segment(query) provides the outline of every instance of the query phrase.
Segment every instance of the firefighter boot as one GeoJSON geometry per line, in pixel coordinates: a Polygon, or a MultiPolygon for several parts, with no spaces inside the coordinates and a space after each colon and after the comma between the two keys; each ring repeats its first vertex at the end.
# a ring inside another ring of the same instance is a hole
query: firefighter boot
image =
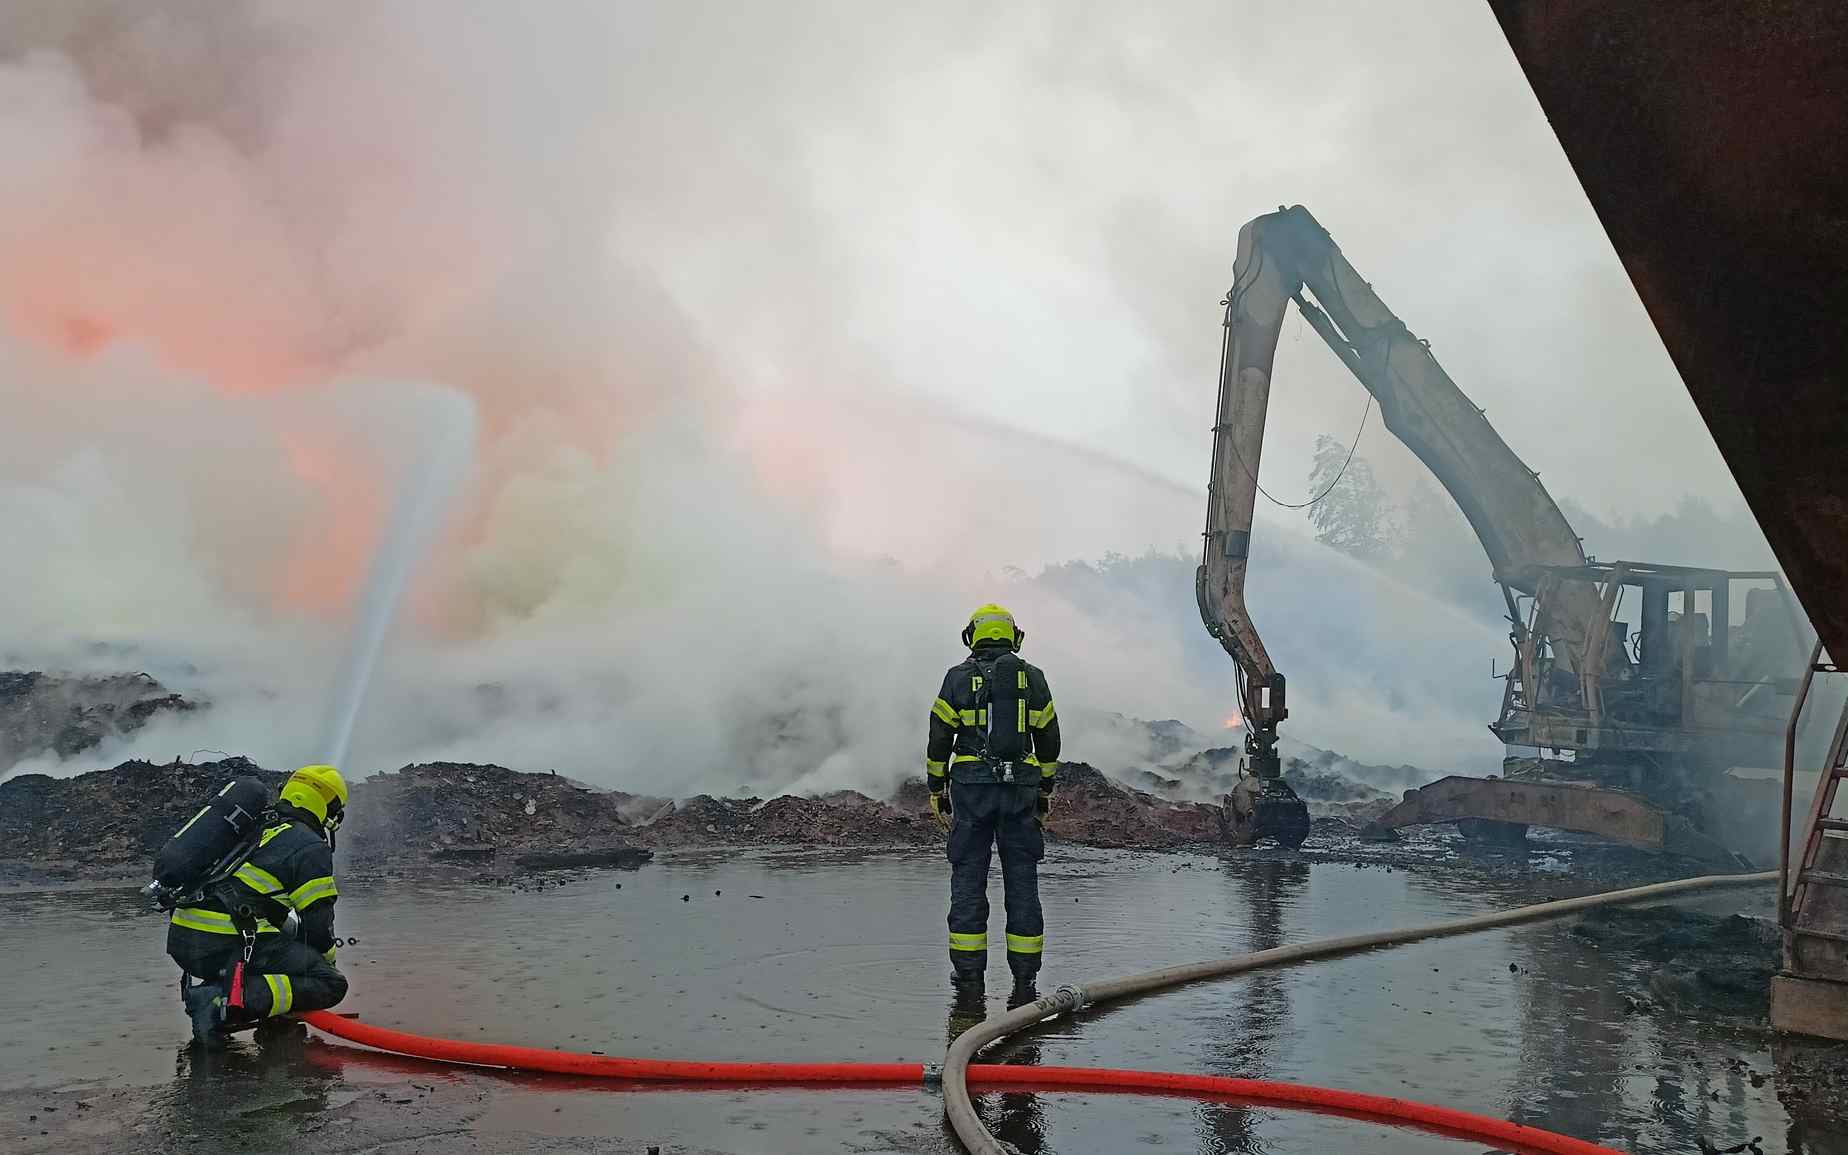
{"type": "Polygon", "coordinates": [[[223,987],[215,983],[203,983],[186,988],[183,994],[183,1003],[192,1022],[194,1037],[205,1050],[218,1049],[223,1046],[222,1030],[226,1020],[226,993],[223,987]]]}

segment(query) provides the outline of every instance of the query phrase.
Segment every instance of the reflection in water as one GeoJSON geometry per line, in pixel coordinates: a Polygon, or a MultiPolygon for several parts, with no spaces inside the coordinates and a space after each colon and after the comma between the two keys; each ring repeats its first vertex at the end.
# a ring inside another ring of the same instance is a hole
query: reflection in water
{"type": "MultiPolygon", "coordinates": [[[[1736,1056],[1757,1052],[1765,1073],[1771,1068],[1760,1037],[1746,1027],[1687,1018],[1668,1005],[1647,1006],[1649,967],[1677,965],[1672,957],[1654,965],[1627,955],[1609,953],[1575,933],[1570,922],[1543,924],[1510,933],[1510,963],[1522,970],[1508,979],[1515,992],[1517,1064],[1509,1091],[1508,1118],[1639,1152],[1688,1152],[1732,1146],[1759,1136],[1777,1135],[1786,1125],[1751,1084],[1752,1063],[1736,1056]]],[[[1413,889],[1448,897],[1454,895],[1454,881],[1413,877],[1413,889]]],[[[1535,895],[1516,889],[1497,897],[1498,906],[1535,901],[1535,895]]]]}
{"type": "MultiPolygon", "coordinates": [[[[1282,971],[1260,971],[1228,990],[1238,1004],[1230,1017],[1231,1037],[1211,1049],[1215,1071],[1240,1077],[1263,1078],[1273,1072],[1272,1052],[1279,1038],[1288,1034],[1289,1025],[1288,980],[1282,971]]],[[[1250,914],[1250,934],[1244,949],[1250,953],[1284,945],[1287,917],[1309,882],[1310,867],[1307,863],[1271,860],[1249,860],[1240,863],[1238,876],[1250,914]]],[[[1202,1155],[1239,1155],[1263,1150],[1250,1108],[1232,1104],[1203,1102],[1198,1109],[1202,1155]]]]}
{"type": "Polygon", "coordinates": [[[341,1086],[340,1072],[310,1061],[308,1052],[321,1046],[309,1040],[307,1028],[296,1024],[284,1029],[249,1032],[256,1045],[233,1044],[221,1050],[206,1050],[190,1043],[177,1050],[175,1078],[160,1099],[169,1134],[198,1136],[206,1141],[221,1136],[227,1146],[239,1145],[233,1136],[245,1132],[273,1132],[293,1119],[311,1120],[330,1108],[330,1097],[341,1086]]]}
{"type": "MultiPolygon", "coordinates": [[[[1041,1155],[1046,1149],[1046,1121],[1041,1096],[1024,1090],[972,1095],[972,1103],[978,1115],[993,1134],[1004,1143],[1026,1155],[1041,1155]]],[[[957,991],[952,997],[946,1029],[946,1044],[986,1018],[986,998],[980,991],[957,991]]],[[[1008,1044],[1004,1060],[1011,1065],[1038,1066],[1041,1054],[1039,1045],[1028,1034],[1017,1044],[1008,1044]]],[[[1013,993],[1006,1003],[1010,1010],[1032,1001],[1037,996],[1030,991],[1013,993]]],[[[989,1055],[986,1061],[1002,1061],[1001,1056],[989,1055]]]]}
{"type": "MultiPolygon", "coordinates": [[[[1529,979],[1515,983],[1520,1011],[1518,1081],[1510,1117],[1519,1122],[1540,1122],[1578,1136],[1594,1137],[1618,1117],[1626,1068],[1654,1051],[1651,1026],[1644,1017],[1626,1014],[1625,1000],[1605,973],[1588,982],[1586,947],[1571,935],[1526,936],[1529,979]]],[[[1681,1089],[1674,1082],[1658,1079],[1656,1092],[1678,1097],[1681,1089]]],[[[1686,1133],[1676,1150],[1696,1150],[1686,1133]]]]}
{"type": "MultiPolygon", "coordinates": [[[[944,1011],[941,854],[739,853],[662,858],[635,874],[590,874],[539,889],[453,885],[355,886],[343,921],[363,943],[342,955],[355,983],[349,1009],[374,1022],[442,1036],[645,1056],[750,1060],[926,1061],[999,1000],[944,1011]]],[[[1555,922],[1266,973],[1095,1009],[999,1046],[1001,1061],[1199,1071],[1387,1091],[1536,1123],[1649,1155],[1727,1148],[1762,1134],[1769,1152],[1792,1127],[1772,1074],[1764,1039],[1658,1010],[1629,1015],[1622,996],[1643,983],[1555,922]]],[[[683,1148],[745,1153],[833,1149],[944,1151],[941,1098],[921,1090],[584,1093],[585,1085],[393,1062],[338,1044],[257,1047],[242,1037],[223,1055],[173,1057],[187,1034],[161,926],[129,891],[0,895],[0,936],[17,973],[57,975],[56,999],[37,983],[0,984],[0,1088],[132,1087],[199,1150],[236,1149],[253,1128],[324,1124],[385,1077],[463,1086],[481,1132],[671,1140],[683,1148]]],[[[1048,861],[1060,979],[1114,975],[1356,930],[1427,922],[1549,897],[1549,882],[1272,859],[1134,855],[1058,847],[1048,861]]],[[[1220,1153],[1349,1150],[1408,1155],[1461,1150],[1444,1141],[1292,1114],[1168,1098],[987,1091],[977,1102],[990,1127],[1018,1149],[1050,1155],[1152,1148],[1220,1153]]],[[[1829,1152],[1815,1123],[1803,1150],[1829,1152]]],[[[455,1120],[460,1093],[430,1118],[455,1120]]]]}
{"type": "Polygon", "coordinates": [[[1593,945],[1570,933],[1521,935],[1528,974],[1520,984],[1520,1074],[1510,1117],[1645,1151],[1680,1152],[1727,1146],[1780,1130],[1778,1120],[1761,1110],[1750,1088],[1748,1063],[1726,1061],[1726,1053],[1763,1045],[1739,1030],[1681,1020],[1672,1007],[1634,1005],[1625,990],[1646,993],[1646,974],[1616,965],[1593,945]]]}

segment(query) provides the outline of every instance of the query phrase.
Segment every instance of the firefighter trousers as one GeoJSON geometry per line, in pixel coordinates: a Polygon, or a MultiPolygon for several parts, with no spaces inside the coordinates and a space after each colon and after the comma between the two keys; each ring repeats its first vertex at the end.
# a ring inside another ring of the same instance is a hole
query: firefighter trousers
{"type": "MultiPolygon", "coordinates": [[[[258,935],[243,981],[244,1011],[233,1016],[245,1020],[330,1008],[346,996],[349,982],[336,967],[308,945],[280,933],[258,935]]],[[[184,944],[170,942],[169,953],[185,972],[200,981],[224,984],[228,989],[238,956],[240,939],[230,936],[196,934],[197,939],[230,940],[224,948],[218,950],[216,943],[196,942],[184,944]]]]}
{"type": "Polygon", "coordinates": [[[976,981],[986,973],[990,906],[987,891],[991,852],[998,849],[1003,879],[1008,964],[1016,981],[1030,981],[1039,973],[1044,937],[1043,914],[1038,890],[1037,867],[1044,854],[1044,838],[1036,813],[1038,789],[1035,785],[951,781],[950,786],[953,814],[947,849],[951,870],[951,898],[948,920],[950,959],[956,977],[976,981]]]}

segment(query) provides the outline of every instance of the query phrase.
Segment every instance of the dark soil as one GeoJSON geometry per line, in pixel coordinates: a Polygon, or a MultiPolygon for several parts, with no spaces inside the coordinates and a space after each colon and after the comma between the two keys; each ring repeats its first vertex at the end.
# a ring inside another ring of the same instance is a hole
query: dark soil
{"type": "Polygon", "coordinates": [[[435,763],[408,766],[394,773],[376,774],[353,785],[348,822],[340,831],[341,847],[355,865],[365,867],[425,857],[462,860],[535,853],[599,853],[632,847],[634,827],[621,813],[628,796],[599,791],[553,773],[526,773],[491,765],[435,763]]]}
{"type": "Polygon", "coordinates": [[[703,794],[675,804],[672,810],[636,832],[647,842],[662,847],[789,844],[812,846],[922,845],[933,841],[938,836],[921,803],[916,810],[905,810],[852,791],[842,791],[822,797],[794,797],[723,799],[703,794]]]}
{"type": "MultiPolygon", "coordinates": [[[[927,813],[924,781],[906,781],[890,803],[848,790],[817,797],[725,798],[702,795],[676,802],[597,790],[553,773],[522,772],[491,765],[435,763],[414,765],[355,782],[339,841],[342,863],[361,870],[427,865],[544,869],[600,865],[634,866],[649,850],[722,846],[872,847],[930,845],[943,838],[927,813]]],[[[25,774],[0,783],[0,881],[138,878],[164,841],[228,778],[253,775],[275,788],[285,776],[236,757],[219,762],[155,764],[137,761],[69,778],[25,774]]],[[[1083,762],[1065,763],[1047,833],[1055,840],[1108,848],[1166,849],[1216,846],[1224,839],[1220,809],[1210,804],[1172,801],[1123,785],[1083,762]]]]}
{"type": "MultiPolygon", "coordinates": [[[[569,853],[628,865],[651,852],[635,849],[632,826],[619,813],[630,796],[599,792],[553,774],[523,773],[493,766],[430,763],[352,783],[348,822],[338,834],[342,862],[361,868],[507,859],[519,866],[518,855],[569,853]]],[[[131,762],[69,778],[25,774],[0,783],[0,881],[129,879],[141,877],[161,845],[226,781],[235,777],[256,777],[275,789],[287,776],[239,758],[196,764],[131,762]]]]}
{"type": "MultiPolygon", "coordinates": [[[[37,774],[20,775],[0,783],[0,846],[8,859],[53,877],[114,878],[138,876],[146,871],[159,847],[226,781],[235,777],[256,777],[276,788],[285,775],[264,770],[242,757],[222,761],[160,765],[137,761],[66,779],[37,774]]],[[[0,865],[0,878],[9,873],[0,865]]]]}
{"type": "Polygon", "coordinates": [[[1657,1009],[1674,1014],[1722,1017],[1758,1024],[1768,1021],[1770,982],[1780,963],[1776,925],[1764,920],[1738,915],[1712,916],[1674,906],[1601,908],[1586,915],[1572,928],[1572,933],[1604,950],[1639,961],[1645,997],[1636,1001],[1638,1009],[1657,1009]]]}
{"type": "Polygon", "coordinates": [[[1848,1046],[1835,1042],[1792,1036],[1779,1036],[1773,1046],[1779,1099],[1791,1114],[1809,1124],[1838,1132],[1848,1126],[1848,1046]]]}
{"type": "Polygon", "coordinates": [[[525,869],[542,870],[599,868],[635,869],[652,859],[652,851],[636,847],[618,847],[604,850],[537,852],[515,855],[514,864],[525,869]]]}
{"type": "Polygon", "coordinates": [[[1081,761],[1061,763],[1058,788],[1046,831],[1054,838],[1097,847],[1163,849],[1192,845],[1217,845],[1224,840],[1224,821],[1220,807],[1203,803],[1171,801],[1121,784],[1081,761]]]}

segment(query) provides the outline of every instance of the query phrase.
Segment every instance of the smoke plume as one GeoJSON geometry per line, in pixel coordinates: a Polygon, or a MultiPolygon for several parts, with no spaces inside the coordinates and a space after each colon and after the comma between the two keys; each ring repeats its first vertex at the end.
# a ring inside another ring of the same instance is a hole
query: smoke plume
{"type": "MultiPolygon", "coordinates": [[[[0,573],[10,606],[0,655],[16,665],[145,669],[216,708],[155,726],[96,757],[231,749],[280,767],[311,757],[367,574],[411,464],[429,443],[431,393],[460,392],[481,416],[470,475],[397,623],[353,738],[356,771],[442,756],[548,769],[638,791],[884,788],[917,768],[927,707],[972,605],[1010,598],[1064,706],[1220,725],[1233,700],[1230,663],[1198,626],[1187,559],[1202,519],[1219,309],[1239,221],[1287,198],[1311,204],[1364,268],[1381,267],[1479,380],[1539,344],[1631,374],[1657,450],[1635,467],[1595,413],[1564,422],[1530,458],[1615,518],[1614,491],[1661,504],[1724,475],[1485,11],[1444,13],[1420,46],[1443,70],[1382,60],[1388,15],[1260,3],[1233,26],[1217,8],[990,6],[480,4],[24,0],[0,11],[0,573]],[[1091,580],[1057,562],[1157,551],[1091,580]],[[1663,491],[1663,461],[1680,452],[1688,478],[1663,491]],[[1479,197],[1467,211],[1437,213],[1464,186],[1479,197]],[[1303,59],[1325,74],[1302,106],[1303,59]],[[1507,295],[1482,288],[1522,267],[1507,295]]],[[[1253,610],[1291,680],[1294,735],[1373,762],[1489,766],[1498,627],[1306,541],[1297,524],[1265,520],[1254,555],[1253,610]]],[[[1310,438],[1358,411],[1358,387],[1286,340],[1270,469],[1298,477],[1310,438]]],[[[1486,388],[1497,415],[1531,405],[1532,358],[1486,388]]]]}

